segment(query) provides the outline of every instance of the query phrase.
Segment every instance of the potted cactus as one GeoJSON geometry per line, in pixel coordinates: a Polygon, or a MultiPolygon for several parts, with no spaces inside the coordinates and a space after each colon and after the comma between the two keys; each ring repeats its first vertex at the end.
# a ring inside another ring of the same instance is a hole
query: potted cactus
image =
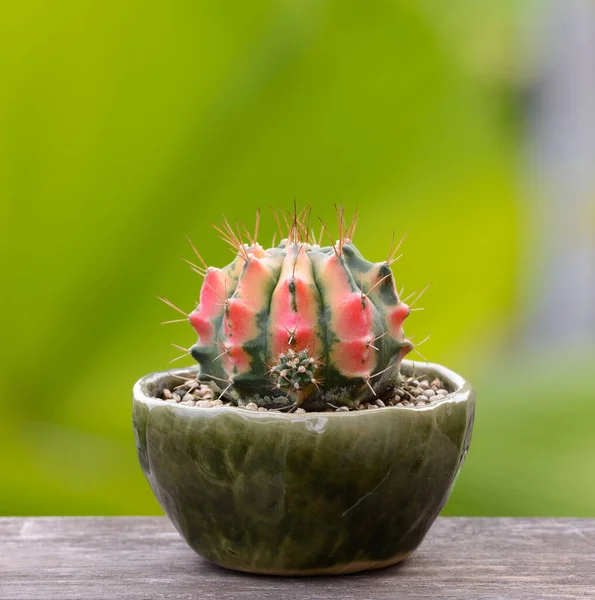
{"type": "Polygon", "coordinates": [[[325,246],[311,234],[309,208],[289,218],[280,243],[266,250],[257,243],[258,219],[255,233],[243,236],[226,219],[218,231],[237,253],[234,260],[224,268],[208,267],[194,246],[200,264],[189,263],[204,279],[197,309],[185,316],[198,334],[198,341],[184,352],[195,358],[199,366],[146,375],[134,385],[133,425],[140,464],[159,502],[188,544],[203,557],[223,567],[257,573],[302,575],[346,573],[392,565],[406,558],[419,544],[444,504],[470,443],[474,411],[474,391],[462,377],[441,366],[402,360],[415,347],[405,336],[402,325],[412,310],[398,296],[390,266],[399,246],[392,249],[386,262],[368,262],[352,243],[356,219],[347,225],[342,208],[338,210],[339,239],[325,246]]]}

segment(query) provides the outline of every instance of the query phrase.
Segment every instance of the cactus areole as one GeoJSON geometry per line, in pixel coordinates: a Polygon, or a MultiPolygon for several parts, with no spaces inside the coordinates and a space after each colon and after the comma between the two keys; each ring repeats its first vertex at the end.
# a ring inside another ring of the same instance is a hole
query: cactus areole
{"type": "Polygon", "coordinates": [[[256,231],[246,244],[226,220],[218,231],[237,252],[235,259],[223,268],[191,265],[204,276],[199,305],[188,317],[199,338],[189,351],[200,366],[200,379],[216,383],[222,396],[238,405],[253,401],[262,406],[302,406],[308,410],[321,410],[329,405],[354,407],[364,401],[390,393],[400,383],[400,365],[403,357],[414,348],[404,335],[403,324],[411,309],[399,299],[390,265],[396,251],[384,262],[372,262],[363,257],[352,241],[355,220],[348,228],[339,209],[339,240],[326,247],[316,243],[308,226],[308,210],[293,217],[285,237],[276,247],[265,249],[257,241],[258,217],[256,231]]]}

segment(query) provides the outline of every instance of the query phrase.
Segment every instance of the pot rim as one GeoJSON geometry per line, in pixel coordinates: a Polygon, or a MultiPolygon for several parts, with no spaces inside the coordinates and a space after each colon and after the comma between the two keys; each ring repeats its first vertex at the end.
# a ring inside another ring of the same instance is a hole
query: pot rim
{"type": "Polygon", "coordinates": [[[249,410],[235,406],[218,406],[207,408],[186,405],[179,403],[170,403],[150,395],[149,388],[165,378],[179,375],[194,376],[199,370],[199,365],[149,373],[137,380],[133,388],[133,401],[142,403],[151,408],[157,406],[169,407],[171,409],[192,411],[194,415],[198,411],[202,411],[206,414],[213,414],[220,411],[231,412],[245,416],[249,416],[258,418],[267,417],[298,419],[309,417],[342,418],[369,415],[388,410],[429,411],[448,403],[466,401],[474,396],[472,385],[460,375],[440,364],[415,361],[403,360],[402,365],[402,371],[406,376],[414,372],[426,376],[437,376],[449,386],[450,390],[448,394],[428,405],[422,406],[407,406],[399,405],[380,407],[375,410],[355,410],[334,412],[316,411],[311,411],[303,413],[292,413],[273,411],[259,411],[249,410]]]}

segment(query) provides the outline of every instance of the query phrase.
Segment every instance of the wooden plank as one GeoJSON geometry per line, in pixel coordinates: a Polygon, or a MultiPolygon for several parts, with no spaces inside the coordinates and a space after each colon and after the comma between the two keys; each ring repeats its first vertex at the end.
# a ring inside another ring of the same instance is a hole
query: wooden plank
{"type": "Polygon", "coordinates": [[[1,600],[73,599],[90,600],[175,598],[179,600],[333,600],[392,600],[427,599],[438,600],[595,599],[595,520],[565,519],[442,518],[434,525],[424,543],[410,559],[400,565],[382,570],[347,576],[312,578],[280,578],[248,575],[226,571],[205,562],[188,548],[168,521],[162,517],[136,518],[0,518],[0,596],[1,600]]]}

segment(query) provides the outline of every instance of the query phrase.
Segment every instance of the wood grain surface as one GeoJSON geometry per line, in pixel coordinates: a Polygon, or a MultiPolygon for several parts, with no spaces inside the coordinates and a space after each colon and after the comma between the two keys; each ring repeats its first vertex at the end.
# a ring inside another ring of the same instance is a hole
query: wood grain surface
{"type": "Polygon", "coordinates": [[[282,578],[249,575],[223,570],[204,561],[187,547],[167,519],[160,517],[141,518],[118,517],[114,518],[0,518],[0,596],[1,600],[76,599],[110,600],[117,598],[133,599],[222,600],[386,600],[429,599],[433,600],[595,599],[595,520],[575,519],[439,518],[418,550],[402,564],[382,570],[337,577],[282,578]]]}

